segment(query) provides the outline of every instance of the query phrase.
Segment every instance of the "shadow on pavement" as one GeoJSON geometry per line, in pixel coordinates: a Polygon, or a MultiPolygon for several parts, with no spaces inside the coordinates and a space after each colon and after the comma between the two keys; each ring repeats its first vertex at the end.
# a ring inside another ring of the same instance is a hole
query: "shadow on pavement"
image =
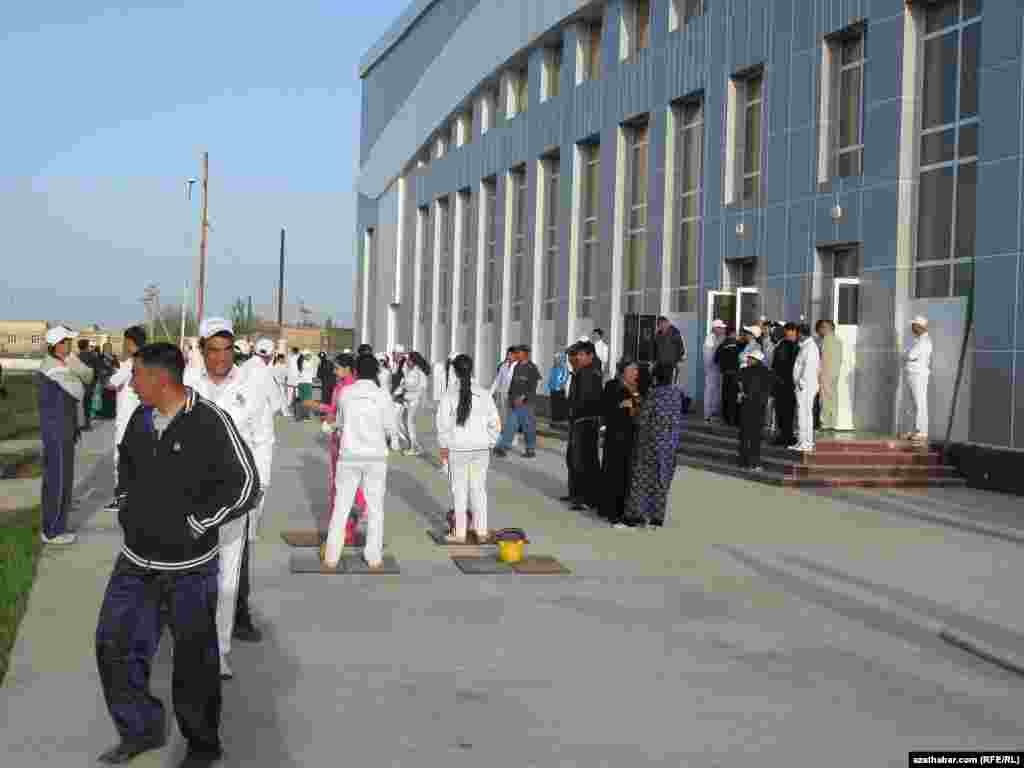
{"type": "MultiPolygon", "coordinates": [[[[387,495],[396,495],[410,507],[420,519],[426,523],[431,529],[447,530],[447,502],[441,503],[434,496],[429,487],[410,473],[393,465],[389,468],[387,484],[387,495]]],[[[434,463],[429,459],[425,459],[426,463],[434,463]]]]}

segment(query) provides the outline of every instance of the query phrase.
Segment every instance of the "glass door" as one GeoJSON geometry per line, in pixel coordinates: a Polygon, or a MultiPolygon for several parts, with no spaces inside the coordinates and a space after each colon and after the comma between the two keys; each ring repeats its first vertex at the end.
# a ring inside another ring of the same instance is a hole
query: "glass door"
{"type": "Polygon", "coordinates": [[[737,295],[731,291],[713,291],[708,291],[706,333],[710,335],[713,321],[719,319],[728,324],[735,323],[737,316],[737,295]]]}
{"type": "Polygon", "coordinates": [[[859,292],[860,282],[858,278],[835,278],[833,285],[833,316],[835,320],[835,333],[842,346],[842,360],[837,391],[836,414],[836,430],[855,430],[854,410],[856,371],[857,364],[856,353],[859,319],[859,292]]]}
{"type": "Polygon", "coordinates": [[[737,289],[737,305],[735,319],[737,329],[758,323],[760,319],[760,299],[757,288],[753,287],[742,287],[737,289]]]}

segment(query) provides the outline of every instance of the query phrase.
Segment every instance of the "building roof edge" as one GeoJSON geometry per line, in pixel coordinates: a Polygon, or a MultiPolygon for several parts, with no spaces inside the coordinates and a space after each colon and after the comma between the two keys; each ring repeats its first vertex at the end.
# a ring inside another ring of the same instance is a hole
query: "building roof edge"
{"type": "Polygon", "coordinates": [[[360,59],[358,74],[360,78],[364,78],[376,64],[382,58],[399,42],[416,22],[437,0],[413,0],[387,30],[370,48],[360,59]]]}

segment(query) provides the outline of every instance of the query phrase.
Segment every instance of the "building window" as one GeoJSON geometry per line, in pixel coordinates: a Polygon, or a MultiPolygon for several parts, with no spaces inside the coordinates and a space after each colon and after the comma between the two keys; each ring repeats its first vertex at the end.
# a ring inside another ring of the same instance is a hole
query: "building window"
{"type": "Polygon", "coordinates": [[[979,120],[978,115],[978,61],[981,28],[980,3],[976,0],[948,0],[924,6],[925,32],[923,42],[924,61],[918,202],[919,206],[915,274],[915,296],[920,298],[968,296],[973,286],[973,264],[976,224],[976,198],[979,120]]]}
{"type": "Polygon", "coordinates": [[[581,144],[582,164],[581,214],[581,244],[578,271],[578,308],[577,315],[582,318],[592,318],[595,296],[595,284],[594,273],[598,260],[600,244],[599,219],[600,203],[600,144],[581,144]]]}
{"type": "Polygon", "coordinates": [[[674,312],[692,312],[696,306],[697,268],[701,244],[702,207],[703,143],[704,124],[702,100],[688,100],[676,107],[675,176],[674,182],[676,219],[678,226],[673,274],[674,312]]]}
{"type": "Polygon", "coordinates": [[[703,15],[705,11],[704,4],[704,0],[672,0],[669,11],[670,15],[669,20],[669,31],[675,31],[684,27],[693,19],[703,15]]]}
{"type": "Polygon", "coordinates": [[[511,320],[518,323],[521,319],[524,295],[525,264],[527,241],[527,175],[525,167],[510,172],[510,192],[512,196],[512,249],[511,272],[511,320]]]}
{"type": "Polygon", "coordinates": [[[831,177],[850,177],[863,175],[863,101],[865,62],[865,40],[863,26],[857,26],[826,38],[823,48],[820,118],[819,183],[827,183],[831,177]]]}
{"type": "Polygon", "coordinates": [[[647,122],[626,126],[627,154],[627,221],[623,271],[624,312],[633,313],[640,311],[642,295],[644,264],[647,252],[647,227],[648,141],[649,127],[647,122]]]}
{"type": "Polygon", "coordinates": [[[528,70],[524,68],[509,72],[507,79],[507,92],[508,98],[507,113],[510,118],[527,111],[528,103],[528,70]]]}
{"type": "Polygon", "coordinates": [[[438,202],[441,229],[440,234],[439,275],[439,294],[438,321],[440,325],[448,325],[452,299],[451,288],[453,260],[453,224],[452,207],[446,197],[438,202]]]}
{"type": "Polygon", "coordinates": [[[544,320],[553,320],[559,291],[560,239],[559,234],[559,210],[560,194],[559,190],[560,174],[560,158],[557,153],[544,159],[542,163],[545,177],[544,212],[544,273],[543,278],[544,320]]]}
{"type": "Polygon", "coordinates": [[[442,134],[438,135],[435,141],[434,157],[438,159],[442,158],[446,154],[448,146],[448,132],[446,129],[442,134]]]}
{"type": "Polygon", "coordinates": [[[471,106],[456,119],[455,124],[458,135],[458,146],[463,146],[472,142],[473,130],[473,112],[471,106]]]}
{"type": "Polygon", "coordinates": [[[481,135],[485,134],[490,130],[495,127],[497,118],[496,112],[498,107],[498,99],[493,89],[487,89],[483,94],[480,100],[480,129],[481,135]]]}
{"type": "Polygon", "coordinates": [[[435,234],[431,209],[429,206],[420,209],[419,214],[422,241],[422,255],[420,279],[420,293],[419,316],[420,322],[429,326],[433,301],[432,288],[434,241],[435,234]]]}
{"type": "Polygon", "coordinates": [[[625,60],[634,58],[649,46],[650,20],[650,0],[627,0],[622,10],[620,44],[620,59],[625,60]]]}
{"type": "Polygon", "coordinates": [[[463,214],[461,236],[461,248],[460,313],[460,322],[464,324],[468,323],[471,315],[475,290],[475,282],[473,278],[475,271],[475,260],[477,225],[477,219],[472,194],[468,189],[460,193],[463,214]]]}
{"type": "Polygon", "coordinates": [[[495,322],[501,294],[501,275],[498,269],[497,256],[497,188],[496,180],[492,179],[483,181],[483,190],[485,213],[484,217],[486,258],[485,269],[485,282],[487,294],[486,322],[495,322]]]}
{"type": "Polygon", "coordinates": [[[43,339],[42,335],[33,335],[30,342],[34,345],[38,345],[42,343],[43,339]]]}
{"type": "Polygon", "coordinates": [[[601,76],[601,66],[602,20],[599,18],[585,23],[581,26],[581,33],[578,40],[579,56],[579,67],[577,79],[577,84],[586,80],[598,80],[601,76]]]}
{"type": "Polygon", "coordinates": [[[763,106],[763,73],[760,69],[750,74],[731,78],[728,98],[727,121],[728,140],[725,167],[725,204],[741,204],[747,206],[760,206],[762,199],[762,162],[763,128],[762,112],[763,106]]]}
{"type": "Polygon", "coordinates": [[[546,49],[544,59],[544,92],[542,100],[546,100],[558,97],[560,90],[560,84],[562,60],[562,51],[561,46],[546,49]]]}
{"type": "Polygon", "coordinates": [[[17,336],[15,335],[8,335],[8,343],[11,344],[16,344],[17,342],[17,336]]]}

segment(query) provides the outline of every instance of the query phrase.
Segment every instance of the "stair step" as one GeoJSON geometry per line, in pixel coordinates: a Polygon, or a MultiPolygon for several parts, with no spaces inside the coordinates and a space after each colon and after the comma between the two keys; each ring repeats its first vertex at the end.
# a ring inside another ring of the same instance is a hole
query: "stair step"
{"type": "MultiPolygon", "coordinates": [[[[823,437],[816,440],[816,447],[819,452],[847,452],[862,453],[879,451],[920,455],[926,455],[930,453],[939,453],[935,449],[918,447],[908,441],[903,441],[890,438],[866,438],[844,437],[842,433],[836,433],[836,437],[823,437]]],[[[721,438],[737,438],[738,428],[720,424],[708,424],[690,420],[684,427],[684,435],[710,435],[721,438]]]]}

